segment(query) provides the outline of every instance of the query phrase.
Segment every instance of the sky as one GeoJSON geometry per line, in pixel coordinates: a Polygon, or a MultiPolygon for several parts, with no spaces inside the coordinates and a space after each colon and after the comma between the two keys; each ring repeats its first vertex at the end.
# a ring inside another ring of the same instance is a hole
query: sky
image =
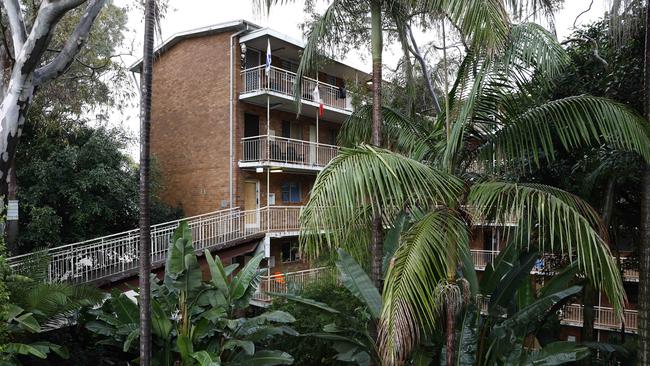
{"type": "MultiPolygon", "coordinates": [[[[272,7],[268,16],[256,6],[257,0],[169,0],[169,9],[161,24],[162,39],[157,39],[157,43],[169,38],[176,33],[232,20],[245,19],[264,27],[269,27],[295,38],[302,38],[300,24],[306,20],[303,11],[303,1],[297,0],[291,4],[272,7]]],[[[566,39],[574,29],[574,21],[576,27],[592,22],[602,16],[609,4],[609,0],[565,0],[564,7],[555,14],[555,27],[559,40],[566,39]],[[582,11],[587,11],[576,20],[576,18],[582,11]]],[[[134,63],[142,53],[141,49],[143,28],[142,13],[130,13],[129,18],[128,31],[126,38],[130,50],[124,50],[133,55],[123,57],[123,62],[127,65],[134,63]]],[[[124,108],[123,112],[115,111],[110,118],[110,124],[120,124],[136,137],[139,133],[139,125],[137,100],[133,100],[132,106],[124,108]]],[[[366,71],[370,71],[370,60],[359,52],[352,52],[342,60],[351,65],[366,71]]],[[[386,66],[394,68],[399,59],[399,50],[388,48],[384,58],[386,66]]],[[[419,45],[431,40],[436,35],[419,33],[417,36],[419,45]]],[[[127,151],[137,160],[138,147],[135,142],[127,151]]],[[[133,0],[114,0],[116,5],[121,6],[131,4],[133,0]]],[[[326,0],[319,0],[318,6],[323,9],[326,5],[326,0]]]]}

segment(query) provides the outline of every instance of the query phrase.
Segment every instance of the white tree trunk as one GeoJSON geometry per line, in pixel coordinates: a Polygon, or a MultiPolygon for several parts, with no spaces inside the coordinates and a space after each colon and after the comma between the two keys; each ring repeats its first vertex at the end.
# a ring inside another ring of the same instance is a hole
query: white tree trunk
{"type": "Polygon", "coordinates": [[[64,73],[84,45],[93,23],[106,1],[107,0],[43,0],[28,34],[19,0],[2,0],[2,6],[8,20],[11,37],[7,37],[5,44],[11,43],[13,49],[3,49],[1,53],[7,56],[2,59],[14,59],[0,79],[2,101],[0,105],[0,195],[7,197],[9,170],[11,166],[29,107],[36,89],[41,85],[64,73]],[[73,33],[68,38],[57,56],[49,63],[42,65],[42,58],[47,49],[58,22],[66,13],[86,3],[86,9],[73,33]]]}

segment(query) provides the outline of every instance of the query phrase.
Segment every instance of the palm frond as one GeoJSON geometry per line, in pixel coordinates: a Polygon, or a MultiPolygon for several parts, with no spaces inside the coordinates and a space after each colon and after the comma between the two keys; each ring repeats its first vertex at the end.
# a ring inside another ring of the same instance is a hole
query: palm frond
{"type": "Polygon", "coordinates": [[[452,176],[431,168],[417,161],[389,151],[362,144],[355,148],[344,148],[317,177],[308,202],[300,215],[301,231],[301,247],[309,256],[318,257],[322,244],[327,244],[330,248],[343,246],[350,234],[350,230],[369,225],[372,214],[379,213],[389,224],[404,207],[433,207],[440,204],[453,204],[462,188],[461,182],[452,176]]]}
{"type": "Polygon", "coordinates": [[[468,251],[469,234],[465,223],[453,212],[446,209],[437,209],[426,215],[405,233],[401,244],[394,256],[388,271],[383,293],[384,299],[379,337],[384,358],[390,364],[404,359],[418,342],[422,330],[428,331],[434,329],[443,304],[437,294],[439,287],[446,280],[449,266],[456,268],[458,257],[448,254],[454,251],[459,252],[468,251]]]}
{"type": "Polygon", "coordinates": [[[625,297],[621,276],[607,243],[606,231],[596,211],[579,197],[553,187],[535,184],[519,184],[500,182],[487,182],[472,186],[468,198],[468,204],[480,213],[482,217],[492,217],[503,223],[510,217],[517,218],[517,225],[514,229],[513,244],[525,248],[536,247],[542,252],[552,252],[559,251],[578,263],[579,268],[596,287],[604,292],[614,306],[616,313],[621,314],[625,297]]]}
{"type": "Polygon", "coordinates": [[[506,9],[505,9],[501,0],[424,0],[420,2],[419,7],[427,10],[432,14],[446,14],[450,20],[470,43],[470,47],[476,51],[482,50],[488,53],[493,53],[503,45],[507,36],[509,25],[509,21],[506,9]]]}
{"type": "Polygon", "coordinates": [[[536,73],[541,73],[545,79],[552,79],[558,76],[570,62],[570,58],[554,35],[540,25],[535,23],[522,23],[513,26],[510,31],[507,46],[502,56],[502,62],[506,70],[513,70],[513,67],[524,70],[531,70],[536,73]]]}
{"type": "MultiPolygon", "coordinates": [[[[394,109],[386,106],[382,106],[382,123],[381,134],[384,147],[420,161],[424,160],[431,154],[432,145],[441,138],[442,131],[435,129],[432,123],[425,123],[405,116],[394,109]]],[[[354,113],[346,119],[338,135],[338,145],[352,147],[364,143],[370,143],[372,131],[372,104],[357,108],[354,113]]]]}
{"type": "Polygon", "coordinates": [[[562,147],[568,151],[577,148],[605,143],[622,150],[636,152],[643,156],[646,161],[650,161],[650,129],[646,121],[626,106],[603,98],[588,96],[575,96],[548,102],[530,109],[521,114],[506,117],[503,128],[493,131],[479,149],[479,158],[489,165],[506,160],[524,161],[532,157],[534,162],[539,166],[541,153],[549,160],[553,160],[556,156],[554,141],[556,135],[562,147]]]}

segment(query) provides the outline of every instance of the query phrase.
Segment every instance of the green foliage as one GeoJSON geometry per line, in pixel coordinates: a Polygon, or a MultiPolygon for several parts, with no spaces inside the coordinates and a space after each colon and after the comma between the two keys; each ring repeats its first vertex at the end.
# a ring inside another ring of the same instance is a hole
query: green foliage
{"type": "MultiPolygon", "coordinates": [[[[21,205],[19,247],[21,252],[27,252],[35,248],[71,243],[126,230],[138,226],[138,168],[124,151],[130,140],[122,130],[101,127],[95,128],[75,123],[67,126],[58,125],[34,131],[29,125],[18,152],[17,176],[20,187],[18,194],[21,205]]],[[[178,218],[181,214],[179,209],[172,209],[160,202],[154,191],[152,222],[162,222],[178,218]]]]}
{"type": "Polygon", "coordinates": [[[307,358],[311,361],[329,364],[348,363],[365,366],[372,362],[379,362],[378,354],[374,346],[374,341],[368,331],[368,325],[378,320],[378,311],[381,306],[381,299],[377,290],[359,264],[341,249],[338,250],[339,258],[336,263],[342,285],[348,290],[346,296],[352,295],[356,300],[352,304],[360,302],[361,306],[350,312],[344,312],[323,302],[310,298],[293,294],[270,294],[280,298],[285,299],[298,306],[306,306],[311,308],[311,312],[317,312],[334,321],[321,326],[309,333],[302,335],[326,342],[337,352],[328,357],[332,353],[324,351],[307,358]]]}
{"type": "MultiPolygon", "coordinates": [[[[127,47],[124,37],[128,18],[126,9],[115,5],[109,0],[94,23],[86,44],[64,75],[40,87],[31,104],[16,155],[17,197],[20,201],[20,234],[18,240],[18,252],[23,253],[38,248],[66,244],[127,230],[137,226],[137,190],[138,174],[136,165],[124,151],[134,142],[122,128],[109,128],[104,126],[109,112],[126,106],[126,100],[134,94],[129,72],[116,53],[127,47]]],[[[79,7],[62,18],[54,33],[50,48],[44,57],[44,63],[54,58],[83,13],[85,7],[79,7]]],[[[162,204],[154,196],[152,208],[152,219],[154,223],[178,218],[182,212],[162,204]]],[[[39,1],[29,3],[24,10],[28,25],[38,10],[39,1]]]]}
{"type": "MultiPolygon", "coordinates": [[[[0,237],[0,319],[4,319],[8,318],[10,302],[9,290],[7,286],[7,279],[9,276],[11,271],[6,261],[6,251],[4,245],[4,238],[0,237]]],[[[4,321],[0,321],[0,355],[4,352],[4,346],[8,341],[8,326],[4,321]]]]}
{"type": "MultiPolygon", "coordinates": [[[[254,317],[241,317],[249,306],[250,301],[259,284],[261,271],[258,267],[263,255],[260,251],[235,275],[231,276],[236,267],[230,266],[224,268],[219,257],[213,258],[209,251],[203,252],[211,273],[210,281],[204,281],[192,241],[190,230],[186,222],[182,222],[174,235],[169,248],[163,281],[152,277],[152,329],[154,345],[154,358],[158,365],[169,366],[180,360],[184,366],[247,365],[253,364],[263,366],[291,364],[293,359],[287,352],[264,349],[264,344],[273,337],[285,335],[297,336],[297,332],[288,325],[295,321],[293,316],[283,311],[264,312],[254,317]]],[[[110,297],[100,309],[89,311],[95,318],[85,325],[88,330],[105,338],[102,343],[135,357],[139,334],[139,319],[137,302],[115,289],[110,297]]]]}
{"type": "Polygon", "coordinates": [[[13,274],[0,254],[0,294],[3,298],[0,304],[0,340],[2,344],[0,348],[0,364],[16,366],[22,365],[21,360],[27,357],[34,357],[40,359],[45,359],[52,355],[56,355],[62,359],[69,359],[69,352],[65,346],[53,343],[47,340],[46,332],[71,325],[77,318],[82,308],[95,306],[103,300],[103,294],[94,288],[82,285],[74,285],[62,283],[48,283],[44,281],[45,266],[41,265],[32,268],[30,272],[33,278],[13,274]]]}
{"type": "Polygon", "coordinates": [[[527,253],[512,246],[500,253],[493,263],[489,264],[481,281],[480,294],[475,300],[464,308],[460,315],[461,321],[457,333],[458,365],[488,365],[497,364],[520,365],[538,364],[543,365],[556,365],[570,363],[587,357],[590,353],[587,347],[579,346],[574,342],[562,342],[552,339],[538,339],[542,349],[532,350],[530,346],[541,329],[548,324],[560,322],[553,314],[565,303],[581,291],[581,286],[576,286],[576,266],[570,266],[542,288],[535,294],[528,289],[533,279],[530,272],[535,263],[536,253],[527,253]],[[488,304],[484,309],[482,298],[488,304]]]}
{"type": "MultiPolygon", "coordinates": [[[[361,303],[344,288],[334,283],[328,282],[315,282],[304,287],[297,295],[302,298],[313,300],[319,304],[306,304],[299,301],[285,301],[279,298],[274,301],[270,310],[280,310],[292,314],[296,319],[294,327],[301,334],[320,333],[326,325],[332,324],[339,328],[347,327],[356,329],[359,334],[363,333],[367,326],[363,319],[369,316],[363,308],[361,303]],[[317,305],[327,303],[326,307],[339,312],[325,311],[317,305]],[[349,318],[348,314],[358,314],[349,318]],[[355,322],[350,324],[350,318],[355,322]]],[[[282,336],[273,338],[269,345],[294,355],[296,365],[332,365],[337,363],[334,359],[336,352],[329,342],[325,342],[321,339],[309,336],[295,337],[282,336]]]]}

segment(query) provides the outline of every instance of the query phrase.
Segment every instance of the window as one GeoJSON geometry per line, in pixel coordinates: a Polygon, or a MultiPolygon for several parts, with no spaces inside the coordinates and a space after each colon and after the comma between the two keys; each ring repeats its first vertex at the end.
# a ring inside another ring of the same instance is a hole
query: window
{"type": "Polygon", "coordinates": [[[282,137],[296,139],[301,139],[302,131],[302,127],[300,123],[299,122],[283,121],[282,122],[282,137]]]}
{"type": "Polygon", "coordinates": [[[295,182],[286,182],[281,185],[282,195],[282,201],[285,203],[300,203],[301,199],[300,186],[295,182]]]}
{"type": "Polygon", "coordinates": [[[286,242],[282,244],[282,261],[283,263],[299,261],[300,260],[299,247],[297,242],[286,242]]]}
{"type": "Polygon", "coordinates": [[[336,145],[337,141],[337,139],[338,131],[335,129],[331,129],[330,132],[330,144],[332,145],[336,145]]]}

